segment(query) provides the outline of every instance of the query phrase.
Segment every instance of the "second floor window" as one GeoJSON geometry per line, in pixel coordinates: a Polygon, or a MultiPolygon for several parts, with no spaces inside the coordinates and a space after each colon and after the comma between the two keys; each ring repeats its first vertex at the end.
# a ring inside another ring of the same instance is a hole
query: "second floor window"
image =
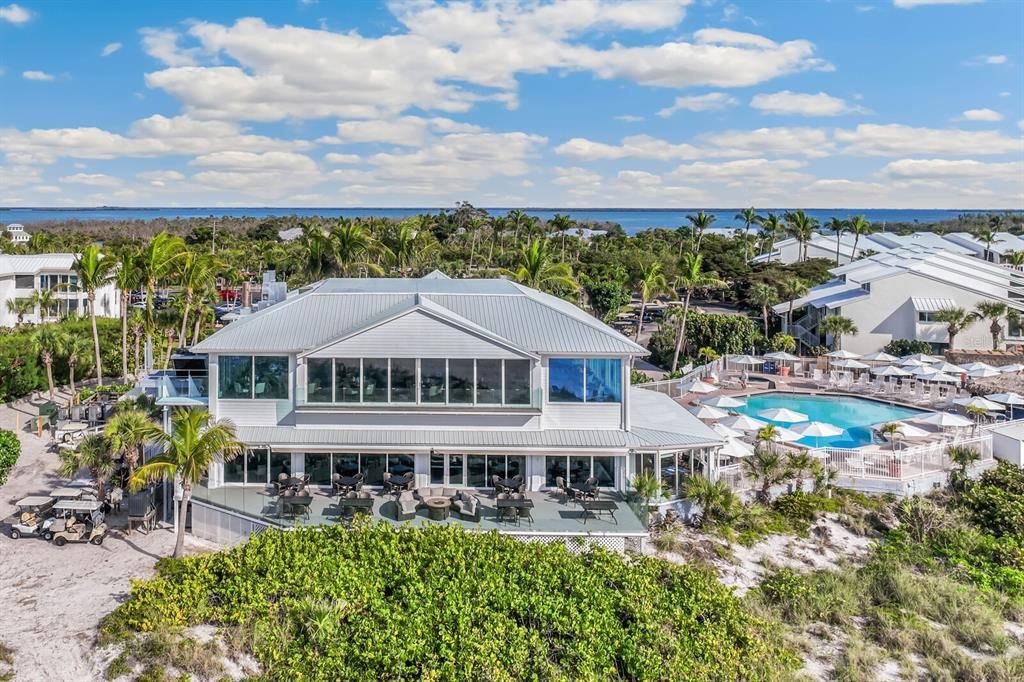
{"type": "Polygon", "coordinates": [[[268,399],[287,400],[289,396],[289,360],[287,356],[226,356],[220,356],[218,363],[218,398],[223,399],[268,399]]]}
{"type": "Polygon", "coordinates": [[[621,402],[622,394],[622,360],[617,358],[552,358],[549,362],[549,401],[558,403],[607,402],[621,402]]]}

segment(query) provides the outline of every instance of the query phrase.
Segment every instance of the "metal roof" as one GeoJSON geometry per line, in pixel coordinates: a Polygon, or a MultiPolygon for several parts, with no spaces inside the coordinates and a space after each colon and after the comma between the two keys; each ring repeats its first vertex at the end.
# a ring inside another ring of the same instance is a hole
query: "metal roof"
{"type": "Polygon", "coordinates": [[[389,316],[416,309],[430,310],[475,325],[512,345],[532,352],[555,353],[647,355],[648,351],[569,302],[509,281],[497,279],[447,279],[433,277],[420,279],[394,278],[328,279],[261,311],[242,317],[193,347],[195,352],[303,352],[326,345],[339,338],[351,335],[389,316]]]}
{"type": "Polygon", "coordinates": [[[912,297],[911,299],[914,309],[919,312],[935,312],[956,307],[954,299],[944,298],[912,297]]]}
{"type": "Polygon", "coordinates": [[[76,255],[68,253],[51,253],[49,254],[25,255],[18,255],[0,254],[0,276],[14,274],[35,274],[46,271],[73,271],[76,255]]]}
{"type": "MultiPolygon", "coordinates": [[[[869,297],[869,293],[862,289],[859,284],[851,283],[845,283],[840,280],[833,280],[822,285],[812,288],[807,295],[794,300],[793,304],[795,309],[809,304],[818,307],[834,308],[846,303],[864,299],[869,297]]],[[[772,310],[780,314],[786,312],[789,307],[789,302],[784,302],[774,305],[772,310]]]]}

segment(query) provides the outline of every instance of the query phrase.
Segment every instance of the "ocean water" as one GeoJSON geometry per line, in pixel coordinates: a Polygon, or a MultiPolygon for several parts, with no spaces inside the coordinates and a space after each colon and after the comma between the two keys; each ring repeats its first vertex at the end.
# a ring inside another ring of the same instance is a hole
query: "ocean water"
{"type": "MultiPolygon", "coordinates": [[[[871,425],[911,418],[923,414],[918,410],[892,405],[879,401],[857,397],[779,393],[767,393],[748,397],[746,406],[735,408],[735,411],[766,422],[772,421],[759,416],[759,412],[773,408],[785,408],[807,415],[809,420],[831,424],[844,430],[843,434],[826,438],[802,438],[799,443],[815,447],[855,448],[872,443],[871,425]]],[[[799,424],[771,422],[788,428],[799,424]]]]}
{"type": "MultiPolygon", "coordinates": [[[[436,212],[441,209],[434,207],[386,208],[278,208],[270,207],[230,208],[200,207],[178,208],[168,207],[146,208],[79,208],[73,209],[0,207],[0,225],[19,223],[27,225],[42,221],[83,220],[142,220],[188,218],[298,216],[345,217],[349,218],[375,216],[400,219],[426,212],[436,212]]],[[[740,208],[703,208],[695,207],[675,209],[624,209],[548,208],[526,209],[528,214],[549,220],[555,213],[567,214],[577,221],[619,224],[629,234],[656,227],[675,228],[684,224],[686,215],[702,210],[717,215],[713,228],[743,227],[734,217],[740,208]]],[[[930,209],[854,209],[837,208],[805,210],[807,214],[817,218],[823,223],[835,216],[865,215],[869,221],[881,227],[888,223],[932,223],[945,220],[955,220],[959,214],[985,212],[930,209]]],[[[760,214],[769,212],[782,213],[786,208],[758,208],[760,214]]],[[[511,209],[501,207],[487,209],[491,214],[500,215],[511,209]]]]}

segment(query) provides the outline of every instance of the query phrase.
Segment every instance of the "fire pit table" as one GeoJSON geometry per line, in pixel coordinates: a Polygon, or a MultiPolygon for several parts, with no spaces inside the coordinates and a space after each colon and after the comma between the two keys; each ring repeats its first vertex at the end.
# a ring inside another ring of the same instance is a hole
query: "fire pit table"
{"type": "Polygon", "coordinates": [[[423,500],[424,504],[427,508],[429,517],[434,520],[443,520],[447,518],[451,504],[451,499],[444,497],[430,497],[423,500]]]}

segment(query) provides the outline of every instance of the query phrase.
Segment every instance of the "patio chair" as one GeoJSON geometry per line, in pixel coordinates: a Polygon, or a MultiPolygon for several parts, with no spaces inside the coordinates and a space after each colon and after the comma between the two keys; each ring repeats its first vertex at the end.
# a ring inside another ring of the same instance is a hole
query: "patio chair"
{"type": "Polygon", "coordinates": [[[517,518],[517,523],[521,523],[522,520],[527,520],[532,528],[532,510],[527,507],[520,507],[516,508],[517,518]]]}
{"type": "Polygon", "coordinates": [[[563,502],[567,501],[569,494],[568,488],[565,483],[565,479],[558,475],[555,479],[555,488],[561,493],[563,502]]]}
{"type": "MultiPolygon", "coordinates": [[[[516,520],[516,507],[496,507],[498,521],[507,520],[516,520]]],[[[507,500],[511,499],[510,494],[502,492],[496,496],[496,501],[503,500],[507,500]]]]}
{"type": "Polygon", "coordinates": [[[412,491],[403,491],[396,500],[397,510],[396,516],[398,520],[402,520],[408,517],[414,517],[420,503],[413,495],[412,491]]]}
{"type": "Polygon", "coordinates": [[[496,474],[491,476],[492,484],[494,489],[495,499],[497,499],[497,496],[505,491],[505,487],[498,482],[502,479],[496,474]]]}
{"type": "Polygon", "coordinates": [[[463,489],[453,503],[453,506],[457,513],[464,518],[479,521],[480,517],[481,504],[475,495],[463,489]]]}

